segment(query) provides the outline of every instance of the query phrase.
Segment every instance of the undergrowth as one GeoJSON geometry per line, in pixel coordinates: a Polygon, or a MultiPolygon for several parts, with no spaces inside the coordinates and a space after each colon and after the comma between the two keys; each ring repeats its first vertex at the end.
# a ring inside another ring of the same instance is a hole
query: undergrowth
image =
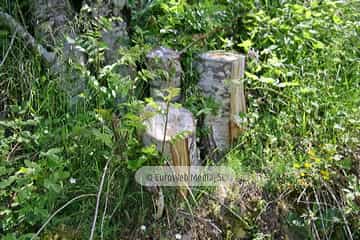
{"type": "MultiPolygon", "coordinates": [[[[151,194],[134,182],[134,172],[141,166],[161,163],[161,157],[154,147],[143,147],[137,135],[143,130],[141,112],[146,102],[148,82],[154,74],[144,68],[144,56],[151,48],[161,45],[184,51],[180,61],[185,72],[182,84],[184,103],[198,118],[212,110],[214,103],[203,98],[196,85],[198,78],[194,65],[198,53],[214,49],[236,50],[248,56],[245,82],[247,95],[248,113],[240,115],[246,129],[221,162],[235,170],[240,179],[255,181],[267,194],[257,202],[263,213],[271,206],[282,212],[273,218],[283,227],[264,233],[253,215],[241,216],[246,223],[239,227],[245,231],[242,237],[250,239],[278,239],[279,235],[297,239],[360,239],[360,233],[360,118],[360,49],[360,4],[355,1],[313,1],[309,2],[291,1],[168,1],[159,0],[132,2],[131,49],[121,50],[122,58],[112,66],[105,66],[103,59],[104,44],[99,40],[99,30],[107,20],[92,23],[87,33],[75,41],[94,60],[88,68],[76,65],[75,70],[87,81],[88,89],[78,95],[75,105],[58,83],[68,80],[50,73],[17,36],[11,45],[12,33],[5,29],[0,31],[0,44],[2,54],[12,45],[4,65],[0,65],[1,89],[0,109],[7,119],[0,122],[0,236],[4,239],[30,239],[53,212],[75,197],[84,195],[55,216],[42,234],[42,239],[51,239],[57,234],[69,239],[83,239],[89,237],[98,188],[106,163],[110,162],[106,176],[96,232],[103,239],[114,239],[139,233],[140,225],[151,226],[154,234],[160,229],[170,228],[165,219],[154,223],[151,194]],[[129,76],[120,76],[117,69],[125,65],[133,69],[129,76]]],[[[0,5],[23,23],[29,6],[25,3],[0,3],[0,5]]],[[[165,199],[168,206],[178,207],[173,190],[165,199]]],[[[227,239],[237,239],[236,230],[231,228],[223,236],[227,239]]],[[[204,194],[201,190],[196,196],[199,201],[204,194]]]]}

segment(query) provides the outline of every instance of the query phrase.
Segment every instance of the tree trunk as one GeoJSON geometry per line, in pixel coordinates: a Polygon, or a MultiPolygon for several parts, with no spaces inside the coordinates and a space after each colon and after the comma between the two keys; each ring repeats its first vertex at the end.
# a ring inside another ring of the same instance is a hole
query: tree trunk
{"type": "MultiPolygon", "coordinates": [[[[182,175],[190,173],[190,166],[200,165],[199,156],[196,144],[196,124],[193,115],[187,109],[180,107],[169,106],[167,117],[166,118],[167,104],[161,102],[156,103],[160,109],[155,109],[149,106],[146,107],[146,111],[155,114],[144,122],[146,130],[143,136],[143,143],[147,146],[154,144],[159,152],[163,153],[163,155],[171,160],[173,166],[188,166],[188,168],[174,168],[175,172],[182,175]],[[182,172],[186,169],[187,172],[182,172]]],[[[180,187],[179,191],[183,197],[187,192],[187,187],[180,187]]]]}
{"type": "MultiPolygon", "coordinates": [[[[102,40],[107,44],[107,48],[105,52],[105,64],[112,64],[120,59],[119,48],[128,48],[130,41],[128,31],[128,24],[129,18],[130,10],[127,6],[127,0],[114,0],[106,1],[102,0],[94,1],[89,1],[89,0],[85,3],[90,6],[92,18],[95,19],[100,19],[104,17],[111,19],[111,26],[109,29],[105,29],[101,30],[102,40]]],[[[121,74],[128,74],[128,71],[125,69],[121,69],[121,74]]]]}
{"type": "Polygon", "coordinates": [[[54,47],[58,45],[63,43],[65,35],[68,35],[74,37],[75,33],[74,29],[69,24],[74,16],[75,14],[68,0],[35,0],[33,3],[33,21],[34,25],[35,37],[39,42],[45,46],[54,50],[54,47]]]}
{"type": "Polygon", "coordinates": [[[210,132],[208,136],[209,151],[212,153],[221,153],[219,154],[214,154],[215,158],[219,158],[239,134],[241,131],[241,124],[239,120],[239,112],[246,112],[246,107],[243,83],[239,80],[244,77],[245,57],[237,53],[221,51],[211,51],[201,55],[197,64],[197,69],[200,75],[199,86],[202,90],[205,96],[214,98],[214,99],[219,105],[218,113],[215,115],[212,114],[205,116],[204,123],[205,127],[209,128],[210,132]]]}
{"type": "Polygon", "coordinates": [[[154,107],[146,106],[145,111],[154,115],[145,121],[146,130],[143,136],[143,141],[145,145],[155,144],[156,148],[179,166],[199,165],[198,154],[196,144],[196,127],[194,118],[191,112],[184,108],[180,107],[176,107],[171,104],[169,107],[168,116],[166,117],[167,104],[158,101],[157,104],[159,109],[154,109],[154,107]],[[166,124],[166,130],[164,129],[166,124]],[[163,142],[164,138],[166,142],[163,142]]]}
{"type": "MultiPolygon", "coordinates": [[[[183,73],[179,58],[179,54],[175,51],[164,47],[160,47],[153,50],[147,54],[147,67],[154,72],[161,70],[168,74],[168,76],[162,76],[160,72],[155,78],[151,80],[150,85],[150,96],[157,100],[162,100],[161,95],[166,96],[167,94],[165,90],[169,88],[181,88],[181,77],[183,73]]],[[[180,99],[182,95],[180,95],[172,100],[176,101],[180,99]]]]}

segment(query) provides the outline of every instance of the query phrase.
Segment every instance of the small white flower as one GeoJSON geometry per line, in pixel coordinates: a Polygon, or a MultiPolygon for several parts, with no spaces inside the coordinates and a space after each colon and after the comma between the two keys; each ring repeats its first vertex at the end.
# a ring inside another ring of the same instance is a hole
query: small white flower
{"type": "Polygon", "coordinates": [[[141,225],[140,229],[142,230],[140,231],[146,231],[146,226],[145,225],[141,225]]]}
{"type": "Polygon", "coordinates": [[[182,239],[182,235],[178,233],[178,234],[175,235],[175,239],[179,240],[182,239]]]}
{"type": "Polygon", "coordinates": [[[70,184],[76,184],[77,179],[76,181],[76,179],[71,177],[69,180],[70,184]]]}
{"type": "Polygon", "coordinates": [[[341,160],[343,157],[342,155],[338,154],[337,154],[333,156],[333,159],[337,161],[341,160]]]}

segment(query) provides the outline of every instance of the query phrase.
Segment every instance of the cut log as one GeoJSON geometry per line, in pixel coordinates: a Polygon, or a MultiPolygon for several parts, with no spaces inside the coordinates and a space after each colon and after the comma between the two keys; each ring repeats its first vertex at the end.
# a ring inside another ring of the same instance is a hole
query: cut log
{"type": "Polygon", "coordinates": [[[199,86],[205,96],[213,98],[219,105],[219,109],[217,115],[209,115],[205,116],[204,123],[205,127],[209,128],[210,132],[207,139],[210,139],[210,152],[217,151],[222,152],[227,149],[232,142],[238,137],[242,129],[239,113],[242,112],[246,112],[246,106],[243,82],[241,80],[244,76],[245,60],[245,56],[235,52],[217,51],[211,51],[200,55],[199,60],[197,63],[197,70],[200,76],[199,82],[199,86]]]}
{"type": "Polygon", "coordinates": [[[154,143],[160,152],[163,150],[163,154],[168,157],[179,166],[199,165],[198,155],[196,145],[196,137],[195,135],[196,127],[194,118],[191,112],[182,107],[177,107],[171,104],[170,104],[167,119],[166,114],[167,105],[162,102],[156,102],[158,109],[148,106],[145,109],[146,112],[150,112],[154,115],[145,121],[144,124],[146,126],[146,130],[143,136],[143,143],[148,146],[154,143]],[[163,146],[164,135],[165,137],[164,148],[163,146]],[[165,125],[167,126],[165,131],[165,125]]]}
{"type": "MultiPolygon", "coordinates": [[[[164,47],[160,47],[153,50],[147,54],[147,65],[149,70],[156,71],[162,70],[168,73],[168,76],[162,76],[157,77],[150,82],[150,96],[157,100],[161,100],[161,95],[166,96],[165,90],[169,88],[181,88],[181,77],[183,73],[179,58],[179,54],[175,51],[164,47]]],[[[173,99],[175,101],[179,100],[181,96],[178,96],[173,99]]]]}
{"type": "MultiPolygon", "coordinates": [[[[168,109],[168,116],[166,118],[167,104],[161,102],[157,102],[158,108],[147,106],[145,110],[146,112],[150,112],[154,115],[144,122],[146,130],[143,136],[143,143],[147,146],[154,144],[160,153],[162,151],[164,156],[170,158],[173,166],[192,166],[199,165],[199,158],[196,143],[196,126],[194,118],[191,112],[184,108],[170,105],[168,109]]],[[[186,195],[186,188],[181,186],[180,191],[181,195],[186,195]]],[[[184,174],[183,172],[177,174],[184,174]]],[[[190,169],[188,168],[188,174],[190,169]]]]}

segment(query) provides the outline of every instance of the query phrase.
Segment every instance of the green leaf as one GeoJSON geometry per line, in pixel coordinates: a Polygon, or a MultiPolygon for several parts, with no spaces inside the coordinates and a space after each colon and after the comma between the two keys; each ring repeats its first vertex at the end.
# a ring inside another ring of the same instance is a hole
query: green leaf
{"type": "Polygon", "coordinates": [[[113,146],[112,137],[112,135],[107,133],[103,133],[99,131],[100,130],[94,128],[94,129],[91,130],[91,131],[95,137],[95,139],[105,144],[106,146],[111,147],[113,146]]]}
{"type": "Polygon", "coordinates": [[[140,158],[133,160],[128,160],[127,164],[129,169],[132,170],[136,170],[140,168],[145,163],[147,159],[145,156],[141,156],[140,158]]]}
{"type": "Polygon", "coordinates": [[[18,177],[12,176],[9,177],[9,178],[0,182],[0,189],[4,189],[9,186],[13,183],[14,183],[17,178],[18,177]]]}
{"type": "Polygon", "coordinates": [[[97,114],[99,114],[103,120],[107,121],[111,121],[112,119],[112,111],[108,109],[96,109],[95,112],[96,110],[97,114]]]}
{"type": "Polygon", "coordinates": [[[247,40],[246,40],[242,42],[239,44],[237,45],[240,47],[244,48],[245,52],[248,52],[253,45],[252,41],[249,39],[247,40]]]}
{"type": "Polygon", "coordinates": [[[335,13],[332,17],[333,20],[335,24],[339,24],[338,25],[342,23],[342,19],[337,15],[335,13]]]}
{"type": "Polygon", "coordinates": [[[349,170],[352,168],[352,160],[349,158],[344,158],[346,159],[339,160],[337,163],[340,167],[344,169],[349,170]]]}
{"type": "Polygon", "coordinates": [[[52,179],[45,179],[44,182],[45,189],[46,188],[49,190],[53,191],[57,193],[60,193],[61,189],[61,186],[52,181],[50,180],[52,179]]]}

